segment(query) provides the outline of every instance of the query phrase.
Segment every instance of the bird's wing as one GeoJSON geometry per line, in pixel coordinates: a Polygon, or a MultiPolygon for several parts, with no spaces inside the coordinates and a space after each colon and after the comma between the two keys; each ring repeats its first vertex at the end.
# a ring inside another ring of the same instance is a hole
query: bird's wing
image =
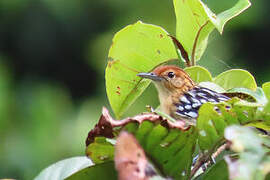
{"type": "Polygon", "coordinates": [[[184,95],[179,98],[179,103],[176,104],[177,108],[176,115],[178,115],[184,118],[197,118],[198,114],[198,111],[201,105],[207,102],[218,103],[224,101],[231,99],[230,98],[214,91],[207,88],[200,87],[196,87],[194,88],[183,94],[184,95]]]}

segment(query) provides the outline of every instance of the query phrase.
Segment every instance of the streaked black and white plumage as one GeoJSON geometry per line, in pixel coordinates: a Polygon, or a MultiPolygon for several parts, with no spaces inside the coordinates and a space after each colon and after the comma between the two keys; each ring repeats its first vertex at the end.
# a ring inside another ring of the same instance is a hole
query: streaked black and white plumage
{"type": "Polygon", "coordinates": [[[197,86],[183,94],[179,99],[179,103],[176,103],[175,106],[177,107],[176,114],[184,118],[197,118],[198,114],[198,111],[201,105],[207,102],[218,103],[224,101],[231,99],[230,98],[226,96],[209,89],[208,88],[200,87],[197,86]]]}

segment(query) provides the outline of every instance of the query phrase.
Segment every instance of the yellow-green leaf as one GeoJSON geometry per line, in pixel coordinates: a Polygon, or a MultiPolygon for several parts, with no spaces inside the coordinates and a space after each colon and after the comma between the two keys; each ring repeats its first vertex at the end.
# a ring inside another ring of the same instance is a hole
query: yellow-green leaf
{"type": "Polygon", "coordinates": [[[143,23],[140,21],[132,25],[127,26],[116,34],[113,39],[113,42],[108,55],[109,59],[106,69],[106,89],[108,98],[117,118],[119,118],[145,89],[149,85],[150,81],[142,79],[136,76],[137,73],[142,72],[147,72],[151,70],[156,66],[169,60],[177,58],[177,54],[173,43],[165,30],[157,26],[143,23]]]}
{"type": "Polygon", "coordinates": [[[270,99],[270,82],[267,82],[263,84],[262,86],[263,92],[264,90],[265,95],[269,101],[270,99]]]}
{"type": "Polygon", "coordinates": [[[257,85],[255,80],[254,78],[248,71],[240,69],[231,69],[220,74],[214,79],[214,83],[218,84],[226,90],[228,90],[234,88],[247,88],[255,91],[257,89],[257,85]]]}
{"type": "Polygon", "coordinates": [[[206,47],[209,34],[216,28],[221,33],[222,33],[225,23],[239,14],[250,6],[250,2],[247,0],[238,0],[236,4],[231,8],[217,15],[216,15],[200,0],[174,0],[174,4],[176,17],[176,36],[179,41],[187,52],[189,56],[192,61],[199,60],[203,53],[206,47]]]}
{"type": "Polygon", "coordinates": [[[191,66],[193,67],[188,67],[184,69],[186,73],[187,72],[188,73],[192,80],[198,83],[203,82],[207,82],[207,81],[211,82],[212,81],[212,77],[210,72],[205,68],[201,66],[191,66]]]}

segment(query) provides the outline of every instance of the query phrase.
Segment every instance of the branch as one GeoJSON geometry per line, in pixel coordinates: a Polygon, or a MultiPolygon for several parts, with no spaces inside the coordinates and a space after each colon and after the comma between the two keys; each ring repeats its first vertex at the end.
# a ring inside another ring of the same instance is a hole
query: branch
{"type": "Polygon", "coordinates": [[[201,154],[197,161],[196,162],[191,172],[191,177],[193,177],[200,168],[205,164],[206,167],[209,166],[212,161],[213,160],[206,161],[209,159],[210,155],[211,154],[212,154],[211,157],[213,159],[217,158],[217,156],[221,154],[223,151],[228,149],[230,145],[230,142],[226,142],[226,143],[222,145],[218,148],[217,149],[214,153],[208,152],[210,153],[201,154]]]}

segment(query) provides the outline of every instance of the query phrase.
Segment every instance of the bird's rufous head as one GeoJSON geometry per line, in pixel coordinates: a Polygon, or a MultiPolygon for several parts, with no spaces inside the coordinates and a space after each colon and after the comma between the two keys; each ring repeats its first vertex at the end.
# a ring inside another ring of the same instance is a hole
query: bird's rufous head
{"type": "Polygon", "coordinates": [[[163,65],[165,66],[160,66],[156,68],[151,72],[147,73],[141,73],[137,74],[139,77],[151,79],[155,84],[159,90],[165,90],[172,91],[182,89],[190,88],[194,86],[195,84],[191,79],[187,73],[180,68],[176,66],[172,65],[163,65]]]}

